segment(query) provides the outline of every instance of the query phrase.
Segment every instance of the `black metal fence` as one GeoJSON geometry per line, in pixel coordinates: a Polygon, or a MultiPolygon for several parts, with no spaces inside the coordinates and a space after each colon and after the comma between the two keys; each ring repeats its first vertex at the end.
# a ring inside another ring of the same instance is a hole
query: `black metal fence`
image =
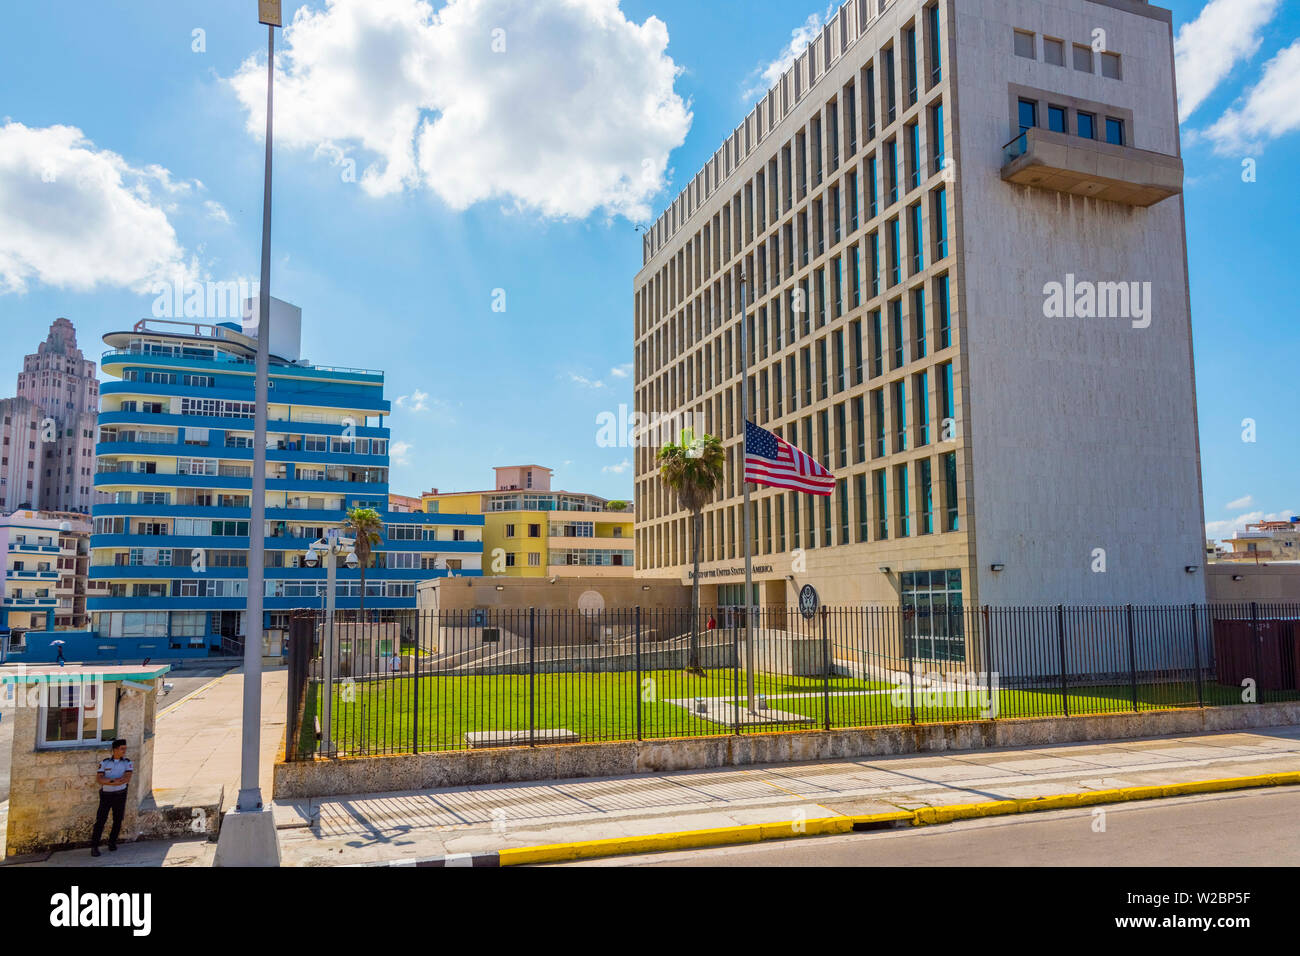
{"type": "Polygon", "coordinates": [[[471,748],[1010,718],[1067,716],[1300,698],[1300,604],[1086,607],[825,607],[809,619],[787,606],[754,608],[747,635],[744,608],[668,609],[474,609],[415,614],[411,625],[336,620],[331,635],[319,611],[295,612],[290,631],[287,759],[453,750],[471,748]]]}

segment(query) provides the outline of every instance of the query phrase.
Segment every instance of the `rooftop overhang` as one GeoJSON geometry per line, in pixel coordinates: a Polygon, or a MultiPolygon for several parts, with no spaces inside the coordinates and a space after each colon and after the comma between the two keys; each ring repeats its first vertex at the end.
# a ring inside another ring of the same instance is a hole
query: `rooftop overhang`
{"type": "Polygon", "coordinates": [[[1033,128],[1007,145],[1001,176],[1004,181],[1069,194],[1115,202],[1136,207],[1149,207],[1183,191],[1184,167],[1180,157],[1033,128]]]}

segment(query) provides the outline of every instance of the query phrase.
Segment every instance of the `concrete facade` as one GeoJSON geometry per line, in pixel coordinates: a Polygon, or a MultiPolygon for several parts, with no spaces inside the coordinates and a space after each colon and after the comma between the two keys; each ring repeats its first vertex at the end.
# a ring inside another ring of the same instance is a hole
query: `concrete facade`
{"type": "MultiPolygon", "coordinates": [[[[689,414],[728,449],[727,478],[704,516],[702,599],[706,604],[742,602],[741,276],[744,271],[752,419],[819,459],[840,481],[828,500],[758,486],[752,493],[756,602],[789,604],[801,584],[813,583],[827,604],[912,602],[946,580],[943,600],[968,604],[1181,603],[1205,600],[1202,511],[1170,14],[1143,3],[1067,0],[1053,4],[891,0],[882,4],[848,2],[648,232],[634,290],[636,411],[646,419],[689,414]],[[1034,101],[1045,145],[1059,116],[1079,143],[1041,161],[1077,165],[1070,189],[1003,181],[1022,98],[1034,101]],[[1118,298],[1110,283],[1137,283],[1141,300],[1122,296],[1134,318],[1051,318],[1046,290],[1079,280],[1118,298]],[[1034,57],[1016,55],[1016,31],[1032,34],[1034,57]],[[1063,66],[1049,61],[1043,38],[1060,43],[1063,66]],[[1106,31],[1106,52],[1093,51],[1094,28],[1106,31]],[[1088,116],[1101,127],[1085,140],[1079,125],[1088,116]],[[1132,195],[1113,187],[1135,177],[1132,195]]],[[[690,521],[657,476],[654,446],[635,449],[637,574],[689,579],[690,521]]]]}
{"type": "MultiPolygon", "coordinates": [[[[99,397],[96,363],[86,359],[77,344],[75,328],[67,318],[58,318],[52,323],[46,341],[39,345],[37,352],[27,355],[17,379],[17,401],[26,402],[30,415],[27,425],[35,424],[37,447],[34,468],[29,468],[19,448],[8,442],[0,468],[0,513],[22,507],[53,511],[89,514],[94,503],[104,499],[94,489],[96,420],[99,397]]],[[[24,417],[16,406],[4,412],[6,419],[24,417]]]]}

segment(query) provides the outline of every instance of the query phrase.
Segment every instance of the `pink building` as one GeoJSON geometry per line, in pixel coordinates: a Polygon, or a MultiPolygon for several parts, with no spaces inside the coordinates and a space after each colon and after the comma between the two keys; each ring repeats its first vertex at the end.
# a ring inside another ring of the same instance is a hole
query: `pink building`
{"type": "Polygon", "coordinates": [[[94,490],[96,423],[99,400],[96,362],[87,360],[77,346],[75,328],[67,318],[56,318],[45,342],[40,344],[36,353],[27,355],[17,381],[17,398],[3,412],[6,462],[0,464],[0,513],[24,506],[45,511],[89,513],[93,504],[102,499],[94,490]]]}

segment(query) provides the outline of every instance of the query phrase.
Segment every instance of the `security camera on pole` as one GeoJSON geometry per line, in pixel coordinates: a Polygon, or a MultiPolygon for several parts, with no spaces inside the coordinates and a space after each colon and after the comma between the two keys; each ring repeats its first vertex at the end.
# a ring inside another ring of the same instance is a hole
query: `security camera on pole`
{"type": "Polygon", "coordinates": [[[337,529],[331,529],[326,537],[313,543],[304,556],[304,562],[309,568],[318,566],[323,557],[326,561],[326,625],[322,653],[322,671],[321,676],[323,717],[321,753],[328,754],[333,753],[332,730],[333,670],[335,658],[335,611],[337,566],[340,557],[346,555],[345,563],[349,569],[356,569],[359,563],[355,551],[355,539],[341,537],[337,529]]]}

